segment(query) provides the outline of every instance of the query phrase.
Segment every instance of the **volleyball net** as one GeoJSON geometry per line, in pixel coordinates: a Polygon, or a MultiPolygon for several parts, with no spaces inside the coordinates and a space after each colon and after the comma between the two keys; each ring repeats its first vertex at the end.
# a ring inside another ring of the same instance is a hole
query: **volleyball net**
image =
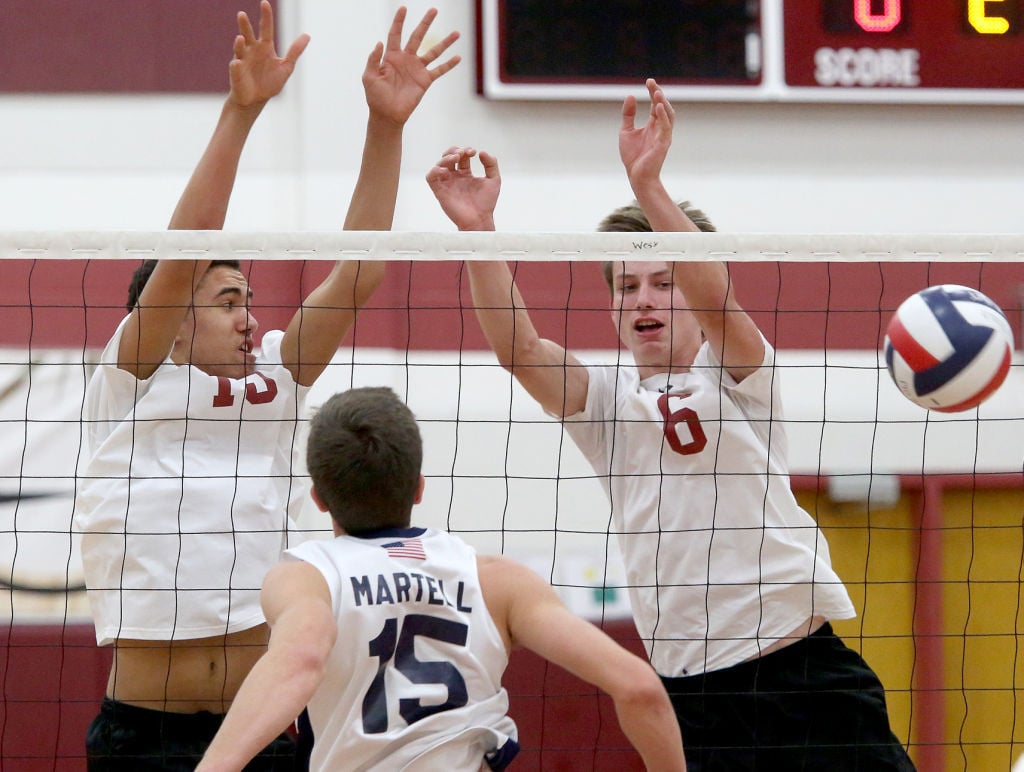
{"type": "MultiPolygon", "coordinates": [[[[303,297],[338,259],[387,260],[388,276],[309,395],[309,408],[351,386],[390,385],[410,406],[423,428],[427,488],[413,522],[457,533],[482,552],[501,552],[526,562],[550,580],[573,610],[611,629],[630,631],[630,611],[610,507],[598,478],[574,445],[495,360],[476,322],[464,260],[509,260],[538,331],[589,361],[629,366],[609,317],[609,294],[597,262],[605,260],[727,260],[738,298],[777,351],[793,490],[829,540],[833,565],[851,593],[859,616],[833,625],[848,644],[862,652],[886,685],[894,728],[922,769],[1005,769],[1024,749],[1024,597],[1024,371],[1016,354],[1005,384],[977,409],[947,414],[925,411],[899,394],[879,352],[889,318],[906,297],[930,285],[959,284],[978,289],[1001,306],[1020,344],[1024,265],[1024,237],[995,235],[533,234],[104,232],[0,234],[0,427],[0,586],[6,623],[0,764],[20,753],[10,737],[25,706],[81,707],[88,715],[99,696],[64,682],[22,684],[18,670],[31,653],[56,646],[65,673],[69,630],[89,627],[78,544],[71,520],[82,451],[84,391],[100,351],[122,318],[129,276],[142,259],[237,259],[254,290],[253,309],[261,330],[283,329],[303,297]],[[27,626],[45,643],[18,647],[27,626]]],[[[315,537],[330,533],[326,517],[309,505],[298,523],[315,537]]],[[[56,759],[81,741],[66,731],[49,741],[56,759]]],[[[546,677],[531,697],[551,701],[563,697],[546,677]]],[[[566,740],[573,751],[593,752],[593,739],[566,740]]],[[[615,724],[608,713],[597,724],[615,724]]]]}

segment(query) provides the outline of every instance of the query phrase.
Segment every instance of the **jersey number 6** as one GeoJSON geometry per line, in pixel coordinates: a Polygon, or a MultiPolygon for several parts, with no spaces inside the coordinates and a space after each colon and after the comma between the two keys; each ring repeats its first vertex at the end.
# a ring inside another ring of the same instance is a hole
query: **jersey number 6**
{"type": "Polygon", "coordinates": [[[669,403],[670,394],[662,393],[658,400],[658,407],[664,419],[663,431],[672,450],[681,455],[690,455],[699,453],[707,446],[707,439],[698,415],[695,411],[688,407],[672,412],[669,403]],[[685,444],[680,440],[678,424],[685,424],[690,434],[691,440],[685,444]]]}

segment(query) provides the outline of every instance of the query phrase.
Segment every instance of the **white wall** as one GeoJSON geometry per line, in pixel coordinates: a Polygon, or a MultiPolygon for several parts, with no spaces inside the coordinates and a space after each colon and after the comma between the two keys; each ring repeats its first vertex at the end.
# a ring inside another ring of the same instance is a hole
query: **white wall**
{"type": "MultiPolygon", "coordinates": [[[[1024,106],[969,106],[677,103],[679,121],[669,174],[671,189],[707,209],[722,230],[743,232],[1021,232],[1019,205],[1024,196],[1024,143],[1019,142],[1024,106]]],[[[165,226],[176,199],[213,126],[222,98],[210,96],[161,97],[0,96],[0,229],[158,229],[165,226]]],[[[473,144],[498,154],[505,180],[498,227],[515,231],[590,230],[606,211],[630,198],[617,158],[618,103],[494,102],[475,95],[473,1],[441,2],[436,37],[455,27],[465,34],[456,47],[464,63],[434,86],[408,127],[403,183],[396,230],[445,229],[443,218],[422,179],[440,151],[452,144],[473,144]]],[[[370,47],[385,34],[397,0],[355,3],[338,0],[282,0],[282,40],[307,30],[314,38],[285,94],[268,108],[249,143],[228,224],[235,229],[332,229],[340,226],[360,156],[366,112],[359,77],[370,47]]],[[[429,3],[411,0],[410,19],[418,19],[429,3]]]]}

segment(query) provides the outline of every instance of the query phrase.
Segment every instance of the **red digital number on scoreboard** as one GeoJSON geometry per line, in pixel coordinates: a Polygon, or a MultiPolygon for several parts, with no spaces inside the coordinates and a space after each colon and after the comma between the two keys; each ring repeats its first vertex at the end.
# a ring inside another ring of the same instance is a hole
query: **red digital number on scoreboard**
{"type": "Polygon", "coordinates": [[[1024,89],[1024,2],[1017,0],[784,0],[784,44],[785,80],[786,86],[846,89],[1024,89]]]}

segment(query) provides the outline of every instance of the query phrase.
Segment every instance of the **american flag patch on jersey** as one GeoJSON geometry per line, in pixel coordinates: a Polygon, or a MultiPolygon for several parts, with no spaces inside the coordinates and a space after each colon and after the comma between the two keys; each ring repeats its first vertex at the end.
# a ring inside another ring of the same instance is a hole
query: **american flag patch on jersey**
{"type": "Polygon", "coordinates": [[[423,560],[427,557],[420,538],[414,538],[405,540],[393,542],[381,545],[387,552],[390,557],[397,558],[406,558],[423,560]]]}

